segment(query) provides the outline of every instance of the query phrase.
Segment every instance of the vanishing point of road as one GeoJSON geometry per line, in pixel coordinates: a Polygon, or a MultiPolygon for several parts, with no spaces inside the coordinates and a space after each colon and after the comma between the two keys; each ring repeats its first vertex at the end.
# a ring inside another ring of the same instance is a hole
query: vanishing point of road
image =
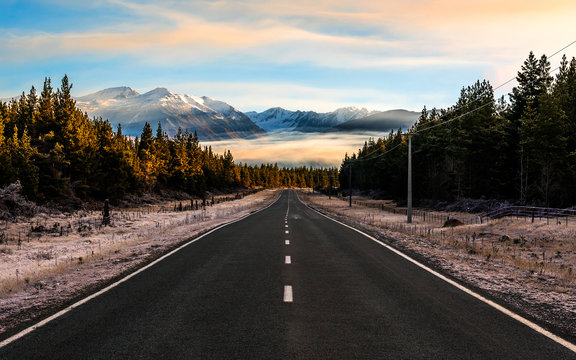
{"type": "Polygon", "coordinates": [[[0,359],[397,359],[576,359],[575,353],[450,284],[354,230],[339,224],[306,207],[293,191],[284,191],[278,201],[265,209],[210,233],[117,285],[1,348],[0,359]]]}

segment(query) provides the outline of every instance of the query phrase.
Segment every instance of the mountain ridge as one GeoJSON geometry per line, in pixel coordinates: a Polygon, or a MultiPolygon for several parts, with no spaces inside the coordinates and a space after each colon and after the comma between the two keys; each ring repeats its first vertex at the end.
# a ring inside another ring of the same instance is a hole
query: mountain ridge
{"type": "Polygon", "coordinates": [[[196,132],[201,140],[217,140],[233,138],[253,138],[261,135],[266,132],[256,125],[245,115],[227,103],[204,96],[200,97],[181,94],[175,94],[163,87],[158,87],[142,94],[129,87],[124,86],[106,89],[76,98],[77,105],[91,116],[107,119],[112,123],[120,123],[125,134],[139,136],[146,121],[152,125],[160,123],[164,131],[169,135],[174,136],[179,129],[196,132]]]}
{"type": "Polygon", "coordinates": [[[313,111],[292,111],[284,109],[280,107],[274,107],[259,113],[255,112],[249,112],[245,113],[254,123],[269,132],[293,131],[308,132],[350,132],[373,131],[382,132],[400,128],[408,128],[415,124],[421,113],[408,110],[400,109],[381,111],[368,110],[364,108],[350,107],[340,108],[332,112],[326,113],[317,113],[313,111]]]}
{"type": "Polygon", "coordinates": [[[349,120],[334,127],[335,131],[386,131],[395,130],[401,128],[405,129],[411,127],[418,119],[421,113],[402,109],[395,109],[376,113],[375,113],[363,118],[349,120]]]}
{"type": "Polygon", "coordinates": [[[384,111],[377,111],[352,106],[339,108],[331,112],[295,111],[287,110],[281,107],[274,107],[261,112],[252,111],[243,113],[228,103],[208,97],[173,93],[165,87],[158,87],[142,94],[127,85],[105,89],[83,96],[75,97],[78,106],[90,116],[107,119],[113,124],[120,123],[126,135],[139,136],[146,121],[154,127],[158,122],[169,136],[174,136],[179,128],[197,133],[201,140],[248,139],[258,137],[267,133],[290,132],[350,132],[373,131],[383,132],[399,128],[408,128],[416,122],[420,113],[401,109],[384,111]]]}
{"type": "Polygon", "coordinates": [[[267,131],[291,131],[314,132],[327,130],[347,121],[364,117],[377,112],[368,110],[364,108],[350,107],[339,108],[334,111],[325,113],[319,113],[312,111],[293,111],[284,109],[280,107],[274,107],[259,113],[257,112],[246,112],[245,114],[256,124],[267,131]]]}

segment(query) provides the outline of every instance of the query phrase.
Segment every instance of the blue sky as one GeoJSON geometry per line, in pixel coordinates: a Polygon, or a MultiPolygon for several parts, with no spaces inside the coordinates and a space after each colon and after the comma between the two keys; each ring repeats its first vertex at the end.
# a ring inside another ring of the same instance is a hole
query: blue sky
{"type": "MultiPolygon", "coordinates": [[[[425,105],[429,107],[445,107],[455,103],[461,88],[479,79],[486,79],[497,85],[513,77],[531,49],[537,54],[551,53],[576,40],[573,31],[576,7],[573,1],[551,0],[546,2],[511,0],[504,4],[499,0],[472,1],[434,0],[376,1],[294,0],[178,1],[97,0],[85,2],[65,0],[26,1],[0,0],[0,98],[10,97],[29,90],[32,85],[40,87],[45,76],[51,77],[55,86],[66,73],[74,84],[73,93],[79,96],[109,87],[130,86],[141,92],[165,86],[174,92],[200,96],[206,95],[227,102],[243,111],[262,110],[275,106],[296,110],[330,111],[342,106],[355,106],[378,110],[402,108],[418,111],[425,105]]],[[[568,57],[576,56],[576,45],[565,50],[568,57]]]]}

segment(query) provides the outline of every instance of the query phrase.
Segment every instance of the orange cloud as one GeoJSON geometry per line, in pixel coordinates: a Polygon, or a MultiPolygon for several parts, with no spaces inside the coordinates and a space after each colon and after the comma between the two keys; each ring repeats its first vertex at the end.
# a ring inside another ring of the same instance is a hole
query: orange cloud
{"type": "Polygon", "coordinates": [[[108,0],[112,3],[130,10],[140,20],[133,26],[124,24],[115,29],[88,33],[46,34],[7,37],[0,39],[0,46],[5,50],[0,57],[13,59],[50,57],[74,53],[99,55],[103,53],[131,54],[151,62],[186,62],[197,59],[206,61],[216,56],[241,54],[253,55],[272,63],[302,63],[341,68],[377,68],[480,65],[505,66],[530,50],[542,53],[561,47],[571,40],[573,19],[576,14],[576,5],[567,0],[553,0],[545,2],[512,0],[505,2],[498,1],[422,0],[390,1],[359,0],[345,4],[337,0],[310,0],[230,1],[204,2],[200,5],[184,1],[165,4],[150,2],[144,4],[122,0],[108,0]],[[369,34],[358,35],[352,30],[370,28],[369,34]],[[340,32],[324,31],[339,28],[340,32]]]}

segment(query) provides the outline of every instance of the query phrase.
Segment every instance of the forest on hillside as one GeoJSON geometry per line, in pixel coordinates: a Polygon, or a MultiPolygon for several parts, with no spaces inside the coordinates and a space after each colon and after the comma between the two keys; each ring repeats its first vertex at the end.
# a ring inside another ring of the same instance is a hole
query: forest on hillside
{"type": "Polygon", "coordinates": [[[83,201],[105,199],[118,200],[126,195],[167,190],[181,191],[194,196],[202,196],[207,191],[232,191],[242,188],[309,187],[324,188],[332,182],[337,187],[337,169],[316,169],[303,166],[295,168],[280,168],[275,164],[264,164],[256,166],[235,163],[232,154],[229,150],[220,155],[213,152],[210,147],[202,147],[196,134],[180,130],[175,137],[166,136],[159,123],[155,135],[150,124],[145,125],[139,138],[133,138],[123,135],[121,125],[114,129],[108,120],[99,118],[91,119],[77,107],[71,95],[72,84],[65,75],[60,87],[54,91],[50,79],[46,77],[40,95],[33,86],[28,94],[24,93],[8,102],[0,102],[0,187],[17,182],[21,184],[21,191],[28,199],[41,203],[80,205],[83,201]]]}
{"type": "Polygon", "coordinates": [[[505,200],[524,205],[568,207],[576,204],[576,59],[568,60],[564,55],[559,68],[552,70],[547,56],[536,57],[531,51],[517,75],[517,84],[507,98],[494,98],[494,87],[487,81],[479,81],[462,89],[457,103],[446,109],[423,109],[419,121],[405,134],[401,130],[390,132],[387,137],[368,140],[358,154],[346,155],[341,165],[340,180],[344,187],[348,185],[350,170],[352,168],[352,187],[365,190],[380,190],[386,198],[405,201],[407,192],[408,135],[412,137],[413,193],[415,201],[424,200],[451,201],[462,198],[484,198],[505,200]]]}

